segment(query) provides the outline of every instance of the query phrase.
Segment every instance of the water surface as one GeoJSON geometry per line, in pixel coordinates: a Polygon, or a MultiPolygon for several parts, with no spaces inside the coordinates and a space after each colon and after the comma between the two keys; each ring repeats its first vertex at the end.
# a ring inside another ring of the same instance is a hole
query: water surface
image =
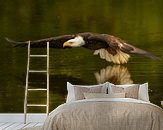
{"type": "MultiPolygon", "coordinates": [[[[134,1],[126,0],[122,1],[118,0],[105,0],[101,1],[97,0],[85,0],[81,1],[71,0],[68,1],[64,0],[47,1],[43,0],[27,0],[29,1],[16,0],[12,1],[10,0],[1,1],[0,8],[1,8],[0,17],[0,68],[0,112],[23,112],[24,91],[27,59],[27,48],[15,48],[5,41],[4,37],[9,37],[13,39],[22,41],[27,40],[39,39],[64,34],[70,34],[88,31],[93,32],[111,34],[123,38],[133,45],[152,52],[158,56],[162,57],[163,48],[162,44],[163,40],[163,12],[162,8],[163,2],[162,0],[151,1],[147,0],[139,1],[141,0],[134,1]]],[[[151,102],[160,105],[160,101],[163,100],[163,87],[162,83],[163,79],[163,61],[153,61],[153,60],[138,56],[132,56],[128,64],[122,65],[115,65],[102,60],[97,56],[93,56],[93,51],[82,48],[78,48],[74,49],[50,49],[50,110],[52,110],[60,104],[64,102],[67,94],[66,83],[68,81],[74,84],[95,84],[102,83],[106,81],[109,81],[116,84],[137,83],[141,83],[148,82],[150,90],[150,98],[151,102]]],[[[33,74],[29,77],[35,81],[31,84],[36,87],[45,86],[46,75],[33,74]]],[[[45,103],[45,94],[41,93],[42,94],[37,93],[30,96],[30,101],[32,102],[45,103]]],[[[44,67],[45,63],[45,60],[34,60],[32,64],[34,68],[44,67]]],[[[35,49],[32,51],[40,53],[47,50],[43,49],[35,49]]],[[[44,111],[42,110],[30,110],[31,111],[44,111]]]]}

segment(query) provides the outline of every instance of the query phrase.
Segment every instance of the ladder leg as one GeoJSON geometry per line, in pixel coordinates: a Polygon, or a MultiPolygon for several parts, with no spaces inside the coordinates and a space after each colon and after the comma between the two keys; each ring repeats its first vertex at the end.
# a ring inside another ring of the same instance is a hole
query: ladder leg
{"type": "MultiPolygon", "coordinates": [[[[27,104],[26,101],[24,101],[24,124],[26,124],[26,119],[27,119],[27,105],[26,105],[27,104]]],[[[25,99],[26,100],[26,99],[25,99]]]]}
{"type": "Polygon", "coordinates": [[[25,93],[24,102],[24,124],[26,124],[27,114],[27,103],[28,89],[28,85],[29,73],[29,69],[30,55],[30,40],[28,43],[28,55],[27,66],[26,79],[25,93]]]}
{"type": "Polygon", "coordinates": [[[49,42],[47,42],[47,105],[46,112],[48,116],[49,113],[49,42]]]}

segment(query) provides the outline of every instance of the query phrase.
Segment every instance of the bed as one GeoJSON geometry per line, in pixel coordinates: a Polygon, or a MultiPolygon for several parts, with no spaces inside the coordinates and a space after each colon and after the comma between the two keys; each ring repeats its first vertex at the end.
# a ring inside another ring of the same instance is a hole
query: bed
{"type": "Polygon", "coordinates": [[[143,87],[140,85],[131,84],[133,85],[116,86],[112,84],[105,83],[105,84],[90,86],[74,86],[68,83],[68,96],[67,102],[59,106],[54,110],[50,114],[46,120],[43,126],[43,130],[163,130],[163,109],[158,106],[153,104],[149,102],[149,97],[147,93],[148,87],[146,83],[143,87]],[[130,87],[132,86],[139,86],[137,87],[130,87]],[[75,88],[80,88],[79,90],[75,88]]]}

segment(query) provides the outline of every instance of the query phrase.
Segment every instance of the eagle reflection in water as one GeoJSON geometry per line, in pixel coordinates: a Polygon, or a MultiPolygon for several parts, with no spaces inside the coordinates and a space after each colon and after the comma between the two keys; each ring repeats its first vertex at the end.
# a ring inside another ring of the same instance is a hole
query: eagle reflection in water
{"type": "Polygon", "coordinates": [[[109,82],[113,83],[114,84],[132,84],[133,82],[131,78],[131,76],[127,68],[128,67],[126,67],[119,65],[114,65],[112,66],[107,66],[107,67],[100,70],[100,72],[95,72],[94,74],[98,84],[100,84],[108,81],[109,82]]]}

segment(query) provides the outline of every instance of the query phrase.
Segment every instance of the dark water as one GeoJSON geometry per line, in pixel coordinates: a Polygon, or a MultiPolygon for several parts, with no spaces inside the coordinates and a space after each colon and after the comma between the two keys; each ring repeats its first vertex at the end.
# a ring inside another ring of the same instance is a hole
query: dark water
{"type": "MultiPolygon", "coordinates": [[[[0,76],[0,112],[23,112],[23,105],[27,55],[27,48],[14,48],[8,43],[4,39],[6,36],[19,41],[38,39],[65,34],[77,33],[87,31],[111,34],[125,39],[134,45],[141,48],[152,52],[158,56],[163,57],[163,45],[162,47],[163,39],[163,12],[162,8],[163,2],[162,0],[138,0],[134,1],[126,0],[84,0],[80,1],[72,0],[67,1],[65,0],[23,0],[7,0],[3,1],[1,0],[0,5],[0,76]]],[[[50,111],[60,104],[64,102],[67,93],[66,88],[66,82],[68,81],[74,84],[95,84],[107,81],[118,84],[133,83],[140,83],[149,82],[150,94],[150,101],[160,106],[160,101],[163,100],[163,61],[153,61],[153,60],[138,56],[132,56],[128,64],[122,65],[114,65],[103,60],[102,60],[97,56],[93,56],[92,51],[82,48],[76,49],[50,49],[50,111]]],[[[37,87],[46,85],[41,81],[45,81],[46,75],[33,75],[29,76],[35,81],[32,85],[37,87]]],[[[44,103],[46,94],[40,93],[30,95],[31,102],[35,102],[44,103]]],[[[44,67],[45,61],[43,60],[35,60],[32,67],[44,67]]],[[[41,52],[47,50],[41,49],[34,49],[33,52],[41,52]]]]}

